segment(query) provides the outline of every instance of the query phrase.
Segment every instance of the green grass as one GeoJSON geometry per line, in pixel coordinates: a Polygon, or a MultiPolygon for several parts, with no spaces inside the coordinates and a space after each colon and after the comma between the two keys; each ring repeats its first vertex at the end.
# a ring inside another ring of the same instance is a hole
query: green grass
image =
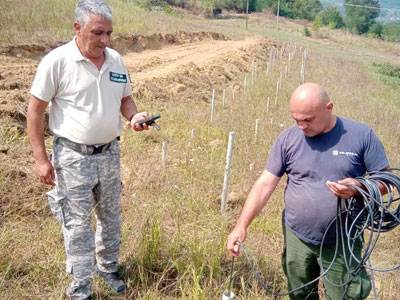
{"type": "MultiPolygon", "coordinates": [[[[2,0],[0,3],[0,46],[8,45],[43,44],[50,44],[71,39],[74,34],[73,28],[76,0],[24,0],[18,1],[18,5],[12,0],[2,0]]],[[[149,35],[156,33],[174,33],[178,31],[195,32],[205,31],[220,32],[232,37],[242,35],[236,30],[214,26],[199,18],[182,17],[182,14],[177,13],[175,14],[167,10],[167,13],[147,11],[125,1],[119,0],[110,0],[108,2],[113,13],[114,27],[113,36],[149,35]]]]}
{"type": "MultiPolygon", "coordinates": [[[[284,77],[278,100],[275,105],[276,82],[287,61],[287,52],[276,63],[270,73],[266,74],[265,67],[269,49],[260,54],[258,79],[254,86],[249,85],[251,74],[240,74],[230,82],[218,81],[201,93],[210,95],[213,87],[218,91],[215,121],[210,123],[210,102],[181,99],[159,102],[145,96],[137,101],[142,110],[161,113],[160,124],[163,130],[138,133],[125,131],[121,142],[122,152],[123,195],[122,200],[123,217],[121,255],[121,271],[126,280],[129,299],[220,299],[227,285],[231,258],[225,251],[226,238],[240,212],[241,208],[252,185],[265,166],[272,143],[283,130],[295,124],[288,113],[288,98],[300,82],[301,46],[309,47],[306,75],[307,81],[315,81],[325,87],[333,100],[336,114],[367,123],[373,127],[383,141],[392,166],[400,166],[398,147],[400,141],[398,100],[400,91],[395,85],[387,85],[382,82],[371,63],[371,52],[375,57],[393,59],[389,43],[380,50],[370,41],[357,40],[344,42],[347,37],[329,37],[335,44],[328,44],[321,40],[302,37],[301,28],[288,23],[278,30],[273,29],[273,22],[255,19],[249,23],[252,32],[275,39],[277,44],[296,43],[297,49],[288,76],[284,77]],[[224,216],[219,212],[229,131],[236,132],[227,210],[224,216]],[[167,164],[163,166],[161,160],[161,143],[168,140],[167,164]],[[227,88],[227,104],[224,108],[221,102],[222,88],[227,88]],[[261,120],[258,138],[254,139],[255,119],[261,120]],[[359,50],[357,57],[341,47],[359,50]],[[266,112],[266,98],[271,96],[270,111],[266,112]],[[245,75],[249,84],[244,94],[243,83],[245,75]],[[232,100],[232,85],[238,88],[232,100]],[[196,130],[195,138],[191,138],[192,129],[196,130]],[[250,171],[249,164],[254,164],[254,170],[250,171]]],[[[62,299],[69,280],[64,271],[64,249],[60,227],[52,217],[47,207],[43,189],[38,188],[24,178],[16,180],[12,170],[0,170],[0,185],[15,179],[13,192],[22,200],[12,207],[8,205],[0,229],[0,299],[62,299]]],[[[280,264],[282,241],[280,223],[285,179],[283,179],[264,210],[250,227],[246,245],[267,283],[282,292],[287,288],[280,264]]],[[[143,33],[172,31],[184,23],[187,28],[196,28],[207,21],[188,20],[143,11],[120,2],[110,1],[115,13],[115,33],[143,33]]],[[[243,256],[235,264],[234,291],[238,299],[270,299],[255,281],[243,256]]],[[[51,20],[46,15],[59,11],[58,22],[65,25],[55,28],[54,39],[67,38],[72,32],[61,28],[71,28],[71,2],[45,1],[33,11],[43,10],[43,18],[51,20]]],[[[397,232],[385,234],[373,260],[376,264],[398,263],[400,234],[397,232]]],[[[8,9],[7,22],[12,22],[20,35],[32,35],[32,25],[39,21],[30,15],[32,19],[14,18],[33,7],[11,7],[10,1],[0,3],[0,7],[8,9]]],[[[398,298],[400,279],[395,273],[377,274],[377,281],[381,287],[381,299],[394,300],[398,298]]],[[[206,26],[228,32],[244,29],[243,19],[215,20],[206,26]]],[[[2,141],[22,147],[28,147],[22,138],[7,127],[1,127],[2,141]]],[[[105,288],[104,282],[95,279],[95,291],[97,299],[120,299],[105,288]]],[[[46,24],[29,41],[36,41],[40,35],[47,38],[52,32],[46,24]]],[[[20,38],[11,36],[11,31],[1,37],[10,42],[20,43],[20,38]]],[[[198,74],[185,73],[188,80],[198,78],[198,74]]],[[[5,22],[5,13],[0,9],[0,22],[5,22]]],[[[203,68],[197,72],[208,72],[203,68]]]]}

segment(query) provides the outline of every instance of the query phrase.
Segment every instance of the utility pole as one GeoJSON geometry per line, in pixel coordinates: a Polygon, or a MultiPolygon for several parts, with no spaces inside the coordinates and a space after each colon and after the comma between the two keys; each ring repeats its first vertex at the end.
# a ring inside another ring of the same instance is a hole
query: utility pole
{"type": "Polygon", "coordinates": [[[279,20],[280,6],[280,0],[278,0],[277,14],[276,23],[277,29],[279,26],[279,22],[278,24],[279,20]]]}
{"type": "Polygon", "coordinates": [[[246,31],[248,28],[248,14],[249,4],[249,0],[246,0],[246,31]]]}

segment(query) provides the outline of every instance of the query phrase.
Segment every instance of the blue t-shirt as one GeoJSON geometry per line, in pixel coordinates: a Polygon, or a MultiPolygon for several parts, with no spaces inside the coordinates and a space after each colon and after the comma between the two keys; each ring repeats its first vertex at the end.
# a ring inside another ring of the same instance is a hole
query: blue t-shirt
{"type": "MultiPolygon", "coordinates": [[[[276,176],[280,177],[287,173],[287,185],[285,191],[285,209],[283,216],[286,226],[297,236],[302,240],[315,245],[319,245],[329,224],[336,216],[337,198],[328,188],[325,184],[327,180],[336,182],[345,178],[354,178],[358,176],[362,176],[367,172],[380,171],[389,165],[383,146],[373,130],[364,124],[349,119],[337,117],[336,123],[333,129],[327,133],[308,138],[297,126],[290,128],[282,133],[275,142],[271,150],[269,159],[265,169],[276,176]]],[[[335,242],[335,226],[333,226],[325,240],[327,244],[335,242]]]]}

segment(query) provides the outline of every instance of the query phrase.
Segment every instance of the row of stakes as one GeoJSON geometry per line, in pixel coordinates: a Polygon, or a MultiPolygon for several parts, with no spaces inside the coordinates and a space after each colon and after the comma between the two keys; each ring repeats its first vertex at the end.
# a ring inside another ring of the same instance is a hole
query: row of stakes
{"type": "MultiPolygon", "coordinates": [[[[231,166],[234,143],[236,133],[232,131],[229,135],[224,177],[224,181],[221,202],[221,213],[226,213],[226,206],[228,191],[231,166]]],[[[270,52],[269,59],[267,63],[267,75],[275,64],[277,56],[283,57],[284,52],[288,51],[288,63],[285,67],[285,78],[290,70],[291,62],[296,52],[297,46],[290,45],[286,48],[282,47],[280,53],[272,51],[270,52]]],[[[301,65],[301,77],[303,84],[304,82],[306,62],[308,52],[305,48],[301,53],[302,60],[301,65]]],[[[162,163],[165,167],[167,160],[167,156],[168,142],[163,140],[162,145],[162,163]]],[[[212,92],[210,121],[213,122],[215,113],[215,88],[212,92]]],[[[253,59],[252,66],[252,79],[251,84],[254,85],[257,78],[257,61],[253,59]]],[[[276,87],[275,105],[277,101],[279,91],[282,85],[282,79],[283,75],[281,71],[276,87]]],[[[259,119],[255,119],[255,128],[254,139],[256,143],[259,129],[259,119]]],[[[226,89],[223,89],[222,101],[222,105],[226,106],[226,89]]],[[[267,112],[269,112],[270,106],[270,96],[267,99],[267,112]]],[[[191,135],[192,139],[195,137],[195,129],[192,129],[191,135]]],[[[254,163],[251,163],[249,167],[251,171],[254,170],[254,163]]],[[[244,87],[244,91],[245,91],[247,83],[245,76],[244,87]]],[[[235,98],[234,89],[232,92],[232,100],[235,98]]],[[[280,124],[281,127],[284,124],[280,124]]]]}
{"type": "MultiPolygon", "coordinates": [[[[235,135],[236,137],[236,132],[230,131],[229,136],[224,176],[224,181],[221,200],[221,212],[223,215],[226,211],[226,207],[228,192],[231,167],[235,135]]],[[[233,300],[235,296],[231,289],[232,285],[234,262],[235,257],[232,257],[230,276],[228,287],[228,289],[223,292],[222,300],[233,300]]],[[[284,73],[285,77],[290,73],[291,62],[297,49],[297,45],[289,45],[286,50],[288,50],[288,63],[285,67],[284,73]]],[[[266,72],[268,74],[274,65],[277,56],[283,57],[285,50],[282,46],[280,53],[272,51],[270,53],[266,72]]],[[[300,84],[305,82],[305,75],[306,61],[308,52],[305,48],[301,53],[302,60],[301,65],[301,82],[300,84]]],[[[164,167],[166,165],[167,157],[168,141],[162,141],[162,162],[164,167]]],[[[253,86],[257,79],[257,61],[253,59],[252,66],[252,70],[251,85],[253,86]]],[[[214,122],[215,106],[215,88],[212,91],[210,122],[214,122]]],[[[283,73],[281,71],[276,86],[275,104],[276,106],[279,91],[282,86],[283,73]]],[[[255,142],[257,138],[259,126],[259,119],[255,119],[255,142]]],[[[222,102],[224,108],[226,104],[226,89],[223,89],[222,102]]],[[[267,99],[267,112],[269,112],[270,104],[270,96],[267,99]]],[[[246,91],[247,83],[247,76],[244,79],[244,92],[246,91]]],[[[191,136],[192,140],[195,136],[195,129],[192,129],[191,136]]],[[[250,163],[250,170],[254,170],[254,163],[250,163]]],[[[235,95],[235,91],[233,88],[232,95],[232,100],[234,100],[235,95]]]]}

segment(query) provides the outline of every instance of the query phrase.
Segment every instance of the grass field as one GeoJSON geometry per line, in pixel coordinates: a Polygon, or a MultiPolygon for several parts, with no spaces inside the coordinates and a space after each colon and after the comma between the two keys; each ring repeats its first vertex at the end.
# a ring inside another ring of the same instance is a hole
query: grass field
{"type": "MultiPolygon", "coordinates": [[[[294,125],[288,110],[288,98],[300,82],[301,49],[308,48],[306,82],[317,82],[326,88],[335,105],[334,111],[339,115],[367,123],[374,129],[383,142],[392,167],[400,166],[398,147],[400,140],[400,79],[381,75],[371,63],[378,61],[395,62],[397,45],[353,36],[337,31],[325,31],[326,36],[302,37],[302,26],[285,21],[277,31],[273,21],[254,16],[250,20],[250,32],[278,40],[284,50],[268,74],[265,68],[269,52],[259,57],[257,78],[252,86],[251,73],[244,73],[230,81],[215,81],[217,102],[214,122],[210,123],[210,102],[200,101],[159,102],[145,96],[137,100],[139,107],[150,112],[160,112],[162,130],[137,134],[126,131],[122,137],[123,215],[121,258],[121,271],[127,282],[128,291],[125,297],[112,294],[99,279],[95,281],[96,299],[220,299],[228,283],[230,258],[225,249],[227,235],[232,228],[253,183],[265,166],[271,145],[281,131],[294,125]],[[224,216],[219,212],[229,131],[236,132],[227,210],[224,216]],[[161,161],[161,143],[168,140],[168,154],[165,166],[161,161]],[[279,96],[275,100],[276,84],[281,73],[283,78],[279,96]],[[294,53],[289,72],[285,75],[289,51],[294,53]],[[223,107],[221,99],[225,87],[228,102],[223,107]],[[255,141],[255,119],[259,119],[259,133],[255,141]],[[270,107],[267,113],[267,97],[270,97],[270,107]],[[195,138],[190,136],[195,128],[195,138]]],[[[0,188],[13,184],[13,192],[19,199],[3,207],[0,223],[0,299],[64,299],[64,292],[70,280],[64,271],[65,263],[64,245],[60,227],[50,214],[44,193],[46,188],[39,186],[31,175],[22,179],[9,167],[0,169],[0,188]]],[[[5,0],[0,3],[0,43],[32,43],[69,39],[74,1],[27,1],[17,7],[14,1],[5,0]]],[[[268,284],[282,292],[287,288],[280,264],[282,242],[280,214],[283,207],[284,179],[268,204],[250,227],[246,245],[268,284]]],[[[110,1],[116,21],[115,30],[116,35],[147,34],[156,32],[191,31],[218,31],[228,35],[236,32],[243,34],[243,19],[204,20],[145,12],[122,1],[110,1]]],[[[239,300],[274,299],[265,293],[255,281],[243,256],[236,261],[234,291],[239,300]]],[[[381,267],[400,263],[399,228],[384,235],[373,257],[373,264],[381,267]]],[[[400,277],[397,271],[375,275],[380,300],[397,300],[400,287],[400,277]]],[[[0,133],[0,142],[11,149],[28,148],[29,144],[25,134],[2,125],[0,133]]],[[[21,164],[30,163],[25,157],[21,157],[21,164]]]]}

